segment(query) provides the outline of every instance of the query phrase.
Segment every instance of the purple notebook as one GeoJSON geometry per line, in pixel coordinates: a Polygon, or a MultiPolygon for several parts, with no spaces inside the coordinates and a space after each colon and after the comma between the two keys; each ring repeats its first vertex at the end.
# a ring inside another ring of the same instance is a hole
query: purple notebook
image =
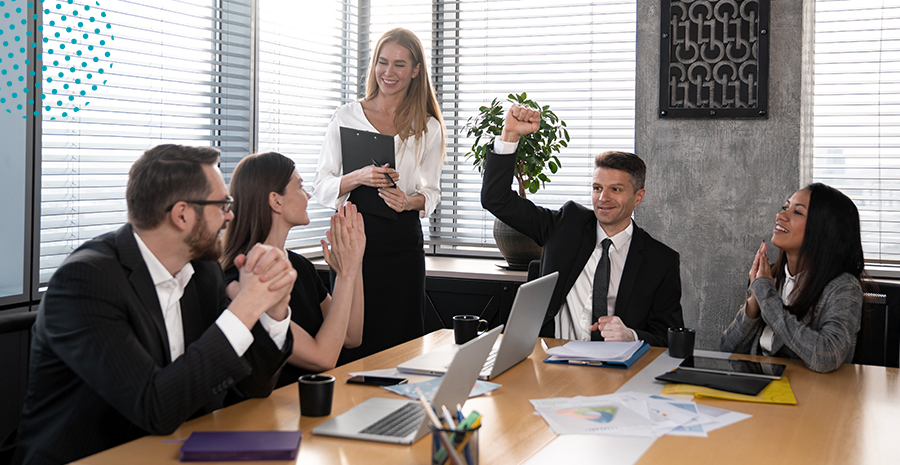
{"type": "Polygon", "coordinates": [[[302,431],[215,431],[211,432],[193,432],[187,439],[180,450],[182,462],[209,461],[242,461],[265,460],[295,460],[298,451],[302,435],[302,431]]]}

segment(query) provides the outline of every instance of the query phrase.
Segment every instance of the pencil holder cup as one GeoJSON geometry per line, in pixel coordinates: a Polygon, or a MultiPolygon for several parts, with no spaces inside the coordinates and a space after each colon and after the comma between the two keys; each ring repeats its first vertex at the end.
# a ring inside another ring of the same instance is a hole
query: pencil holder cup
{"type": "Polygon", "coordinates": [[[432,448],[431,446],[432,465],[447,465],[453,463],[438,434],[444,434],[449,442],[453,445],[465,465],[477,465],[479,462],[479,438],[479,434],[480,424],[472,428],[449,429],[441,428],[429,423],[432,434],[432,448]]]}

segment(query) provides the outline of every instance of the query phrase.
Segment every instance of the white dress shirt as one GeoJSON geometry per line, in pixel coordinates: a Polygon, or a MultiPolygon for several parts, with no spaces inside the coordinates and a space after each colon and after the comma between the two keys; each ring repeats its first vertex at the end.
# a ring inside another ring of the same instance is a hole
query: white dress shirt
{"type": "MultiPolygon", "coordinates": [[[[602,255],[602,241],[608,237],[598,223],[595,247],[588,261],[570,290],[556,317],[556,338],[586,341],[590,341],[590,326],[595,322],[592,317],[593,299],[593,282],[597,265],[602,255]]],[[[621,279],[630,246],[634,228],[633,223],[629,223],[629,227],[609,238],[612,242],[609,249],[610,271],[607,299],[607,315],[614,315],[618,289],[621,279]]],[[[635,341],[638,336],[632,330],[635,341]]]]}
{"type": "MultiPolygon", "coordinates": [[[[785,281],[781,293],[782,302],[786,305],[789,305],[791,301],[791,297],[790,295],[795,286],[796,277],[791,275],[786,263],[785,266],[785,281]]],[[[767,325],[766,325],[760,337],[759,343],[765,354],[771,355],[774,333],[772,329],[767,325]]]]}
{"type": "MultiPolygon", "coordinates": [[[[425,199],[425,209],[419,212],[420,218],[432,214],[440,200],[440,179],[444,155],[441,151],[443,146],[441,125],[435,118],[429,117],[425,134],[418,139],[411,137],[403,144],[399,135],[394,136],[395,154],[395,169],[400,175],[397,185],[406,195],[423,195],[425,199]]],[[[350,193],[339,196],[341,179],[343,173],[340,134],[340,126],[372,132],[379,132],[367,119],[361,104],[358,100],[338,108],[329,123],[319,156],[312,194],[314,200],[323,206],[337,208],[348,200],[350,193]]]]}
{"type": "MultiPolygon", "coordinates": [[[[602,255],[601,242],[608,237],[598,223],[595,248],[587,263],[569,292],[555,319],[556,327],[555,338],[590,341],[590,326],[595,322],[592,316],[593,280],[597,265],[602,255]]],[[[632,221],[626,229],[610,237],[612,243],[609,250],[610,268],[610,279],[607,297],[607,315],[614,315],[617,292],[631,243],[634,227],[632,221]]],[[[493,142],[494,153],[498,155],[514,154],[518,143],[507,142],[497,138],[493,142]]],[[[631,330],[634,340],[638,339],[636,332],[631,330]]]]}
{"type": "MultiPolygon", "coordinates": [[[[194,272],[190,261],[173,277],[142,240],[135,231],[134,235],[143,259],[147,266],[155,287],[164,319],[172,362],[185,352],[185,346],[180,299],[194,272]]],[[[252,343],[254,339],[249,329],[230,310],[225,309],[215,322],[226,337],[238,356],[242,356],[252,343]]],[[[290,325],[290,311],[283,321],[276,321],[264,313],[260,317],[260,322],[278,348],[283,348],[290,325]]]]}

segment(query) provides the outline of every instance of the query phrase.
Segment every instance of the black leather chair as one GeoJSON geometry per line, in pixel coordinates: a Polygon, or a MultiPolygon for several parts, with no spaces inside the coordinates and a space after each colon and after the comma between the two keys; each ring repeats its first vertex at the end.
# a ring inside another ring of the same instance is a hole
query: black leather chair
{"type": "Polygon", "coordinates": [[[0,311],[0,337],[4,337],[4,344],[9,344],[16,349],[2,354],[3,357],[13,357],[13,360],[4,360],[4,377],[3,384],[5,392],[8,387],[12,392],[6,393],[0,401],[4,403],[3,411],[11,414],[5,418],[16,418],[12,424],[4,420],[0,434],[0,465],[5,465],[10,462],[16,445],[16,430],[18,422],[18,416],[22,406],[27,385],[27,370],[30,341],[30,331],[36,319],[37,312],[22,312],[0,311]],[[21,335],[16,337],[17,332],[21,335]]]}
{"type": "Polygon", "coordinates": [[[859,331],[853,362],[859,364],[883,366],[889,366],[890,355],[889,312],[888,298],[886,294],[878,293],[865,293],[863,312],[860,333],[859,331]]]}
{"type": "Polygon", "coordinates": [[[527,276],[526,281],[531,281],[540,277],[540,268],[541,260],[533,260],[528,264],[527,276]]]}

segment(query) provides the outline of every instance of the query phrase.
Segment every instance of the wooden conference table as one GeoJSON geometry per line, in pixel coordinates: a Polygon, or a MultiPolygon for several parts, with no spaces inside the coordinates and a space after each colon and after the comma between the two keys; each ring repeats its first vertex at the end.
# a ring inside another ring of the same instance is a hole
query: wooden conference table
{"type": "MultiPolygon", "coordinates": [[[[637,464],[842,464],[898,463],[900,455],[900,369],[845,364],[835,373],[822,375],[809,371],[801,361],[747,356],[736,357],[787,364],[787,375],[799,404],[795,406],[746,403],[720,400],[698,400],[703,404],[751,414],[751,418],[709,433],[708,439],[666,436],[658,439],[640,459],[637,464]]],[[[331,417],[300,417],[297,384],[278,389],[266,399],[252,399],[183,424],[173,435],[145,437],[77,461],[81,464],[161,464],[178,462],[179,440],[196,430],[303,430],[303,437],[296,464],[428,464],[431,442],[429,435],[410,447],[313,436],[311,429],[331,417]]],[[[655,347],[628,370],[544,364],[545,352],[537,344],[531,356],[496,379],[502,388],[467,402],[463,411],[478,410],[484,417],[480,440],[480,464],[519,464],[556,438],[532,407],[528,399],[598,395],[612,393],[665,351],[655,347]]],[[[452,331],[442,330],[328,372],[337,378],[332,414],[339,414],[370,397],[395,395],[374,386],[349,385],[344,382],[349,372],[389,368],[443,344],[452,343],[452,331]]],[[[551,347],[567,341],[546,339],[551,347]]],[[[598,459],[604,454],[598,449],[598,459]]]]}

